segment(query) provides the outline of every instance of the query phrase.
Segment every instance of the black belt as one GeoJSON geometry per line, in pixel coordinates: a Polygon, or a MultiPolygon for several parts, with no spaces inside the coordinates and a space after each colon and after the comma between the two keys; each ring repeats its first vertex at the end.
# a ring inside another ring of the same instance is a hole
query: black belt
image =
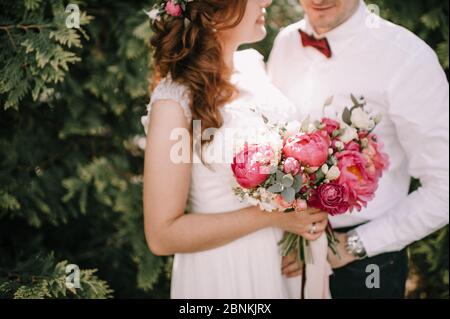
{"type": "Polygon", "coordinates": [[[333,229],[336,233],[346,233],[357,228],[367,223],[363,223],[361,224],[360,224],[352,226],[339,228],[333,229]]]}

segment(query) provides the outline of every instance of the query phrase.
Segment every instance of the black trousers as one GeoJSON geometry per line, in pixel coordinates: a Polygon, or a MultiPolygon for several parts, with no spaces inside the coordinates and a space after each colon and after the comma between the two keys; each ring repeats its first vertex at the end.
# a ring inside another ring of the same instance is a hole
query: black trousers
{"type": "Polygon", "coordinates": [[[330,288],[333,299],[403,299],[405,296],[405,286],[408,275],[408,255],[406,249],[399,252],[387,253],[354,262],[342,268],[334,270],[334,274],[330,278],[330,288]]]}

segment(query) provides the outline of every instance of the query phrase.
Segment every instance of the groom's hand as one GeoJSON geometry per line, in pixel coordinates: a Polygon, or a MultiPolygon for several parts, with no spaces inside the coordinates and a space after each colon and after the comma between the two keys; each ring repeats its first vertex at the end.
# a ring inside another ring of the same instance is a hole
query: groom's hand
{"type": "Polygon", "coordinates": [[[330,264],[333,269],[337,269],[345,266],[355,261],[356,261],[356,257],[348,253],[345,246],[347,242],[347,234],[343,233],[334,233],[338,241],[336,245],[336,249],[339,254],[335,254],[329,247],[328,252],[328,260],[330,264]]]}
{"type": "Polygon", "coordinates": [[[300,263],[297,258],[297,251],[294,251],[287,256],[282,257],[282,274],[288,278],[299,277],[302,273],[303,268],[303,264],[300,263]]]}

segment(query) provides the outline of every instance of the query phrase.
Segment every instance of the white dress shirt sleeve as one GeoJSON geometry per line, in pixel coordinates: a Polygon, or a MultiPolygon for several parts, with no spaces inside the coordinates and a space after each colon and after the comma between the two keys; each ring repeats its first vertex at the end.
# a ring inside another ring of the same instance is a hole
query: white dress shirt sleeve
{"type": "Polygon", "coordinates": [[[394,123],[399,140],[407,159],[405,163],[411,176],[420,179],[422,186],[416,191],[412,193],[387,213],[356,229],[370,257],[387,252],[398,251],[410,244],[425,237],[448,224],[449,218],[449,86],[446,76],[441,67],[435,54],[428,46],[407,59],[402,67],[393,74],[387,92],[389,107],[388,115],[394,123]]]}

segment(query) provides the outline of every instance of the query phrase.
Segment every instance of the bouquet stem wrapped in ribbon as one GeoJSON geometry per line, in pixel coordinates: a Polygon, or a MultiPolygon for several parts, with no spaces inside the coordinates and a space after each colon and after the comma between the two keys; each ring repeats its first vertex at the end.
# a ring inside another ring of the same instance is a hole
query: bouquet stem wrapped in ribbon
{"type": "MultiPolygon", "coordinates": [[[[285,211],[286,213],[303,210],[309,207],[317,208],[327,212],[333,216],[359,211],[373,199],[384,170],[389,167],[389,158],[383,151],[383,144],[373,132],[381,120],[381,115],[373,116],[365,110],[366,103],[363,98],[358,100],[352,95],[353,107],[344,109],[340,120],[325,118],[313,123],[307,118],[303,123],[295,122],[281,124],[270,124],[267,118],[261,115],[268,129],[277,133],[281,141],[279,149],[274,149],[273,144],[258,143],[246,144],[235,156],[231,167],[238,186],[234,187],[234,192],[241,200],[260,207],[266,211],[285,211]]],[[[308,241],[295,234],[286,233],[279,244],[281,253],[284,257],[293,251],[297,251],[299,262],[313,263],[308,241]]],[[[326,231],[329,245],[333,250],[336,240],[330,224],[326,231]]]]}

